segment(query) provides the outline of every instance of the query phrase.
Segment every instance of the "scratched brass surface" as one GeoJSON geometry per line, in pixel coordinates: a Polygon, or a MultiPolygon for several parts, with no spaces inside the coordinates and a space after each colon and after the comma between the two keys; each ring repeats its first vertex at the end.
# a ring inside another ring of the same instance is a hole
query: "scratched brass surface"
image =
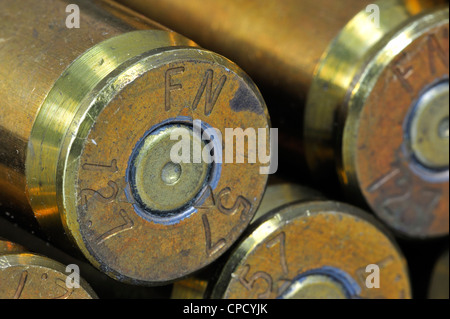
{"type": "Polygon", "coordinates": [[[95,293],[89,285],[80,277],[79,287],[66,287],[66,281],[71,272],[66,272],[65,266],[51,259],[27,252],[26,249],[14,243],[1,239],[0,240],[0,299],[96,299],[97,297],[95,293]]]}
{"type": "Polygon", "coordinates": [[[331,299],[344,298],[387,298],[391,299],[411,298],[411,289],[406,261],[396,243],[382,225],[367,213],[350,205],[322,199],[315,191],[290,184],[269,185],[262,203],[272,197],[278,198],[280,204],[253,221],[246,233],[218,271],[219,276],[213,276],[207,285],[197,278],[189,278],[176,283],[172,292],[172,298],[283,298],[331,299]],[[370,289],[366,283],[370,271],[366,271],[366,267],[374,263],[379,267],[381,281],[378,289],[370,289]]]}
{"type": "MultiPolygon", "coordinates": [[[[80,1],[81,29],[69,29],[65,27],[66,2],[54,0],[36,1],[28,0],[19,2],[1,1],[0,56],[0,93],[5,105],[0,111],[0,165],[1,201],[31,215],[54,243],[61,244],[68,239],[95,266],[117,280],[144,285],[160,284],[174,280],[211,263],[235,241],[251,219],[262,196],[267,176],[259,174],[259,164],[224,164],[217,166],[196,196],[184,205],[190,214],[174,219],[155,220],[146,207],[137,201],[135,194],[146,189],[145,184],[131,185],[135,163],[132,156],[137,145],[155,130],[167,124],[198,119],[223,132],[225,127],[268,128],[268,113],[259,91],[246,74],[230,61],[214,53],[200,48],[193,42],[109,1],[80,1]]],[[[150,172],[144,178],[162,178],[158,172],[150,172]]]]}
{"type": "Polygon", "coordinates": [[[281,114],[280,126],[287,123],[283,113],[288,111],[304,123],[304,137],[302,141],[291,139],[295,128],[283,128],[287,134],[279,144],[289,149],[288,155],[303,153],[314,178],[319,181],[329,180],[331,176],[340,181],[348,199],[359,205],[367,205],[388,225],[403,235],[419,238],[437,237],[448,234],[448,137],[448,111],[444,104],[438,110],[430,111],[428,133],[417,132],[419,126],[407,127],[413,119],[415,105],[430,87],[442,81],[448,85],[448,5],[447,1],[421,0],[331,1],[325,0],[245,1],[118,0],[123,3],[186,35],[203,46],[221,53],[237,62],[259,83],[264,83],[297,97],[296,114],[286,105],[273,103],[273,119],[281,114]],[[417,146],[424,138],[428,147],[417,146]],[[444,131],[440,137],[436,137],[438,129],[444,131]],[[431,159],[424,162],[419,158],[431,159]]]}
{"type": "MultiPolygon", "coordinates": [[[[367,13],[363,11],[349,22],[337,39],[331,44],[317,69],[315,80],[310,90],[306,109],[305,126],[306,153],[311,169],[319,175],[328,173],[325,167],[337,164],[338,175],[350,198],[363,198],[370,207],[384,222],[403,235],[420,238],[438,237],[449,233],[448,164],[438,171],[417,162],[410,139],[410,122],[421,115],[416,113],[415,106],[429,88],[448,80],[448,6],[427,10],[414,2],[380,1],[380,28],[366,23],[367,13]],[[373,34],[368,38],[361,34],[373,34]]],[[[425,121],[438,123],[448,118],[445,103],[438,103],[436,111],[425,121]]],[[[438,131],[438,126],[426,128],[431,131],[438,131]]],[[[439,151],[445,157],[446,148],[442,147],[439,151]]]]}

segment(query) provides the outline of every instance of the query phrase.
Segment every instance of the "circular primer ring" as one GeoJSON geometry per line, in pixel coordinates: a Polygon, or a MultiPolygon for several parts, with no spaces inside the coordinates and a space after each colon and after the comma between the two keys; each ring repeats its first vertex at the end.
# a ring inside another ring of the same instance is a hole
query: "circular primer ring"
{"type": "Polygon", "coordinates": [[[137,156],[143,143],[148,136],[160,132],[166,125],[194,126],[194,121],[191,117],[179,116],[181,117],[171,118],[159,123],[148,130],[141,139],[137,142],[129,159],[125,178],[128,186],[125,190],[126,197],[129,201],[134,203],[133,207],[136,213],[147,221],[167,225],[171,225],[176,224],[197,212],[197,209],[193,206],[200,206],[205,200],[205,192],[209,186],[213,191],[219,182],[221,174],[221,163],[222,157],[220,141],[215,134],[208,135],[207,133],[214,131],[210,125],[201,121],[201,140],[206,133],[206,140],[213,142],[213,161],[208,169],[208,172],[205,181],[197,195],[184,205],[173,211],[159,211],[148,208],[143,202],[139,195],[135,190],[135,183],[134,178],[136,169],[133,163],[137,156]]]}
{"type": "Polygon", "coordinates": [[[428,167],[421,163],[414,153],[410,145],[411,138],[410,129],[413,121],[413,117],[419,106],[422,99],[427,98],[426,93],[431,89],[441,86],[449,85],[449,81],[448,76],[432,83],[423,89],[416,101],[414,101],[406,118],[404,124],[404,131],[405,141],[402,146],[402,150],[408,161],[411,171],[428,182],[433,183],[437,183],[444,182],[449,180],[449,167],[439,169],[435,169],[428,167]]]}
{"type": "Polygon", "coordinates": [[[335,267],[325,266],[320,268],[307,271],[299,275],[293,279],[293,284],[280,295],[277,299],[284,299],[293,292],[295,283],[300,283],[310,276],[315,275],[321,275],[326,276],[330,278],[342,286],[348,299],[357,299],[360,293],[361,293],[361,289],[357,283],[352,277],[342,270],[335,267]]]}

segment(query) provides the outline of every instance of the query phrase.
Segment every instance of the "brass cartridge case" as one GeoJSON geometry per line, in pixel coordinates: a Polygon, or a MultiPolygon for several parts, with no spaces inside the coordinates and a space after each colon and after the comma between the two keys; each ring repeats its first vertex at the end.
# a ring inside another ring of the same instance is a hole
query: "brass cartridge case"
{"type": "Polygon", "coordinates": [[[89,285],[80,277],[76,287],[69,276],[73,273],[67,272],[65,266],[49,258],[34,254],[29,253],[24,247],[0,238],[0,299],[96,299],[97,297],[95,293],[89,285]],[[70,280],[70,287],[65,284],[70,280]]]}
{"type": "MultiPolygon", "coordinates": [[[[0,6],[0,100],[0,202],[36,220],[49,239],[60,246],[67,242],[78,250],[96,267],[117,280],[135,284],[154,285],[170,282],[208,265],[230,247],[247,225],[259,204],[268,176],[259,173],[259,163],[172,163],[170,153],[176,141],[169,138],[180,129],[189,131],[188,141],[201,146],[207,142],[192,132],[196,120],[201,121],[203,133],[211,127],[222,133],[228,127],[269,129],[269,120],[265,104],[257,88],[247,75],[232,62],[215,53],[202,49],[193,42],[111,1],[77,1],[80,19],[79,27],[70,28],[76,10],[69,7],[68,1],[56,0],[1,1],[0,6]]],[[[269,145],[268,133],[264,141],[269,145]]],[[[216,133],[209,133],[213,140],[216,133]]]]}
{"type": "Polygon", "coordinates": [[[202,278],[189,278],[175,283],[172,293],[172,298],[229,298],[233,299],[262,298],[306,299],[387,298],[412,298],[406,261],[394,240],[385,227],[369,214],[353,206],[324,199],[318,194],[310,189],[290,184],[269,185],[254,220],[241,240],[214,274],[209,276],[210,280],[206,281],[202,278]]]}
{"type": "Polygon", "coordinates": [[[448,2],[428,0],[387,0],[375,1],[356,0],[336,1],[320,0],[248,1],[228,0],[209,1],[155,0],[118,0],[123,3],[190,37],[201,45],[214,50],[236,61],[260,84],[268,85],[296,98],[292,111],[287,105],[273,103],[271,113],[273,118],[287,133],[279,144],[288,148],[290,157],[297,151],[305,157],[313,177],[319,181],[335,176],[341,183],[348,199],[359,205],[368,205],[384,222],[403,235],[418,238],[437,237],[448,233],[449,188],[448,81],[449,60],[448,37],[448,2]],[[290,121],[294,126],[303,121],[303,138],[294,142],[291,137],[297,129],[283,127],[290,121]],[[277,120],[280,115],[294,120],[277,120]]]}

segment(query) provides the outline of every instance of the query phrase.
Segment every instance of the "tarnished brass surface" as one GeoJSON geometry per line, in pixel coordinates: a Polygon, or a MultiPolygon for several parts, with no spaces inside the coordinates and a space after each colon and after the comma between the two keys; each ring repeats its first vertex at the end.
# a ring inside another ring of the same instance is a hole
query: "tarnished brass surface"
{"type": "MultiPolygon", "coordinates": [[[[441,236],[449,233],[448,209],[448,135],[448,103],[439,103],[426,114],[420,111],[421,98],[429,93],[436,94],[432,87],[441,83],[448,86],[449,55],[448,46],[448,2],[429,0],[332,1],[324,0],[247,1],[229,0],[118,0],[123,3],[188,36],[202,45],[233,59],[260,83],[269,84],[297,97],[298,119],[304,117],[304,150],[309,167],[315,178],[321,180],[337,175],[350,199],[356,203],[367,204],[384,222],[403,235],[421,238],[441,236]],[[306,99],[306,110],[301,106],[306,99]]],[[[282,143],[293,145],[288,136],[282,143]]],[[[300,153],[303,149],[302,143],[296,142],[300,153]]],[[[444,94],[448,100],[448,90],[444,94]]]]}
{"type": "Polygon", "coordinates": [[[71,273],[66,273],[66,267],[59,263],[51,259],[41,256],[29,253],[22,247],[11,242],[0,239],[0,299],[96,299],[97,297],[95,293],[87,283],[80,277],[79,287],[66,287],[66,280],[71,273]]]}
{"type": "Polygon", "coordinates": [[[172,297],[195,298],[202,296],[209,298],[322,298],[336,299],[341,298],[411,298],[411,290],[406,262],[394,240],[374,218],[365,212],[347,204],[319,199],[307,199],[312,192],[307,189],[288,184],[288,185],[269,186],[267,192],[287,200],[282,204],[254,220],[242,239],[231,253],[220,271],[216,281],[212,280],[208,283],[208,288],[202,290],[196,279],[187,279],[174,286],[172,297]],[[368,265],[378,265],[380,284],[378,288],[367,287],[367,281],[372,282],[368,276],[373,272],[366,269],[368,265]]]}
{"type": "Polygon", "coordinates": [[[449,299],[449,272],[450,274],[449,267],[449,250],[442,254],[436,262],[435,266],[432,273],[431,278],[428,294],[428,299],[449,299]]]}
{"type": "Polygon", "coordinates": [[[68,237],[92,264],[114,278],[131,283],[148,285],[169,282],[208,265],[224,252],[238,237],[250,221],[262,196],[267,176],[259,174],[260,163],[244,164],[223,163],[199,172],[184,164],[180,173],[166,158],[171,145],[154,145],[157,133],[174,125],[192,126],[193,120],[201,120],[203,124],[223,132],[225,128],[269,128],[268,115],[263,99],[253,82],[232,62],[216,54],[198,47],[193,42],[109,1],[79,1],[81,20],[80,29],[67,29],[65,23],[67,2],[55,0],[27,0],[18,2],[0,1],[0,98],[4,101],[0,110],[0,188],[7,190],[0,195],[2,202],[31,213],[54,242],[60,243],[68,237]],[[154,196],[153,186],[163,183],[167,188],[160,188],[161,194],[179,191],[176,184],[181,182],[192,191],[177,203],[158,202],[163,196],[154,196]],[[160,151],[163,157],[154,155],[160,151]]]}
{"type": "MultiPolygon", "coordinates": [[[[123,282],[118,281],[108,276],[78,256],[75,256],[68,251],[64,251],[56,247],[44,239],[29,232],[20,227],[15,223],[11,222],[0,216],[0,236],[3,238],[8,238],[8,243],[7,247],[11,252],[11,246],[18,252],[32,252],[56,261],[64,265],[74,265],[78,266],[80,275],[89,285],[100,299],[154,299],[169,298],[171,290],[170,284],[164,287],[152,287],[131,285],[123,282]]],[[[0,206],[0,215],[3,209],[0,206]]]]}
{"type": "MultiPolygon", "coordinates": [[[[306,151],[310,165],[317,174],[326,173],[325,167],[337,161],[339,177],[350,198],[362,195],[365,201],[382,220],[401,234],[421,238],[440,236],[448,233],[449,228],[448,163],[438,168],[425,166],[417,160],[417,145],[411,144],[411,124],[425,114],[417,112],[416,104],[429,89],[439,83],[448,83],[448,6],[426,11],[420,6],[407,6],[401,1],[380,1],[380,29],[367,22],[367,13],[363,11],[349,22],[335,41],[331,44],[317,69],[315,80],[311,88],[306,109],[305,124],[306,151]],[[368,27],[368,33],[374,35],[361,43],[361,30],[368,27]],[[328,118],[322,114],[333,115],[334,119],[328,118]]],[[[425,115],[430,125],[430,133],[413,132],[430,140],[424,144],[435,143],[442,148],[447,142],[431,138],[436,135],[439,129],[434,123],[442,123],[448,116],[448,106],[445,102],[435,104],[433,113],[425,115]]],[[[448,157],[448,149],[441,148],[438,152],[442,158],[448,157]]],[[[420,152],[433,150],[425,150],[422,146],[420,152]]]]}

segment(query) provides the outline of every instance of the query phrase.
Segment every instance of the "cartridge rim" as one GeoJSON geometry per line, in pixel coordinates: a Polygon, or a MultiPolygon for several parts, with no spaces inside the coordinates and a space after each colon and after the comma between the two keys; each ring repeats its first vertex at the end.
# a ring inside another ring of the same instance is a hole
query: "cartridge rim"
{"type": "Polygon", "coordinates": [[[193,123],[187,118],[167,119],[162,125],[158,125],[150,130],[134,149],[129,161],[127,171],[127,180],[130,187],[129,200],[135,202],[134,207],[136,212],[146,219],[158,223],[175,223],[187,217],[195,211],[192,206],[208,188],[215,188],[217,180],[220,176],[221,164],[209,163],[197,159],[195,162],[191,153],[188,161],[173,162],[171,158],[172,152],[178,141],[172,138],[182,136],[195,149],[204,149],[206,143],[202,138],[202,129],[194,134],[193,123]]]}
{"type": "Polygon", "coordinates": [[[72,273],[63,265],[49,258],[34,254],[20,252],[22,253],[9,254],[0,256],[0,279],[2,283],[0,287],[0,298],[5,299],[97,299],[98,297],[86,281],[80,277],[79,283],[79,287],[73,286],[69,287],[65,284],[69,281],[75,285],[68,276],[72,273]]]}
{"type": "MultiPolygon", "coordinates": [[[[349,172],[345,177],[350,184],[355,183],[361,185],[361,191],[367,203],[378,216],[398,233],[408,237],[427,238],[448,235],[449,181],[448,160],[445,166],[445,157],[448,157],[448,150],[441,148],[435,151],[444,153],[440,162],[436,164],[426,165],[418,159],[424,148],[416,142],[422,137],[415,136],[420,132],[410,130],[419,128],[416,120],[424,116],[417,113],[417,106],[430,89],[448,81],[448,60],[446,65],[438,58],[421,73],[417,72],[410,75],[407,82],[399,75],[395,74],[397,68],[403,67],[403,57],[408,55],[409,63],[418,65],[428,62],[429,43],[437,38],[440,46],[444,44],[441,37],[448,33],[448,7],[423,16],[397,33],[392,41],[402,41],[398,39],[405,34],[411,35],[411,43],[405,42],[401,52],[405,55],[389,54],[390,47],[389,42],[380,52],[356,83],[366,88],[351,95],[348,102],[350,113],[343,132],[343,170],[349,172]],[[390,129],[383,129],[379,126],[381,122],[390,129]],[[407,83],[413,83],[409,89],[407,83]]],[[[440,107],[428,117],[429,123],[442,122],[448,115],[448,106],[440,107]]],[[[433,134],[421,135],[427,139],[422,145],[430,145],[433,134]]],[[[445,140],[441,141],[435,137],[436,146],[445,144],[445,140]]],[[[448,89],[444,94],[443,100],[448,99],[448,89]]],[[[448,40],[447,47],[440,47],[448,53],[448,40]]],[[[427,152],[434,150],[432,146],[427,152]]]]}
{"type": "MultiPolygon", "coordinates": [[[[375,3],[380,9],[380,26],[376,24],[365,9],[352,19],[330,45],[317,67],[308,98],[305,114],[305,146],[308,165],[318,179],[328,177],[335,172],[349,198],[354,204],[368,206],[388,225],[400,235],[417,238],[429,238],[448,234],[448,164],[445,168],[445,158],[439,162],[439,169],[425,167],[417,159],[426,148],[418,148],[418,137],[410,131],[419,127],[412,121],[415,108],[426,91],[439,83],[448,81],[448,35],[448,5],[437,5],[429,1],[388,1],[382,0],[375,3]]],[[[445,109],[439,117],[436,112],[433,122],[437,122],[445,132],[445,109]]]]}
{"type": "MultiPolygon", "coordinates": [[[[60,79],[63,83],[77,65],[91,70],[111,62],[101,56],[105,53],[124,54],[124,60],[113,67],[84,95],[78,98],[70,120],[54,140],[62,140],[56,149],[53,141],[47,144],[36,132],[45,131],[43,121],[37,121],[33,130],[29,152],[40,153],[27,156],[27,181],[31,204],[43,227],[49,228],[58,223],[62,224],[66,233],[92,264],[116,280],[143,285],[154,285],[167,283],[206,266],[217,258],[235,241],[251,219],[260,201],[268,176],[259,174],[259,164],[220,163],[199,178],[209,181],[201,186],[191,201],[186,213],[169,220],[152,220],[146,212],[138,212],[127,170],[134,149],[153,127],[175,121],[200,120],[208,126],[223,131],[225,127],[269,127],[268,112],[259,91],[246,74],[230,61],[212,52],[195,47],[192,42],[172,32],[151,30],[133,32],[105,41],[75,61],[60,79]],[[56,153],[55,170],[51,167],[40,168],[45,151],[56,153]],[[43,189],[56,196],[56,203],[50,202],[43,189]],[[140,48],[142,42],[146,43],[157,39],[157,46],[151,43],[140,48]]],[[[37,117],[47,114],[52,109],[45,104],[37,117]]],[[[64,89],[63,84],[54,86],[55,94],[64,89]]],[[[269,145],[269,134],[265,144],[269,145]]]]}
{"type": "MultiPolygon", "coordinates": [[[[406,262],[392,237],[377,221],[364,211],[347,204],[331,201],[314,200],[298,202],[283,206],[270,212],[247,232],[247,236],[243,239],[232,253],[222,269],[217,281],[210,290],[212,298],[278,298],[289,297],[289,290],[306,278],[327,277],[327,281],[339,279],[338,286],[345,298],[411,298],[411,293],[406,262]],[[382,284],[378,290],[366,286],[366,267],[371,264],[377,264],[382,270],[382,284]]],[[[323,278],[319,284],[325,284],[323,278]]]]}

